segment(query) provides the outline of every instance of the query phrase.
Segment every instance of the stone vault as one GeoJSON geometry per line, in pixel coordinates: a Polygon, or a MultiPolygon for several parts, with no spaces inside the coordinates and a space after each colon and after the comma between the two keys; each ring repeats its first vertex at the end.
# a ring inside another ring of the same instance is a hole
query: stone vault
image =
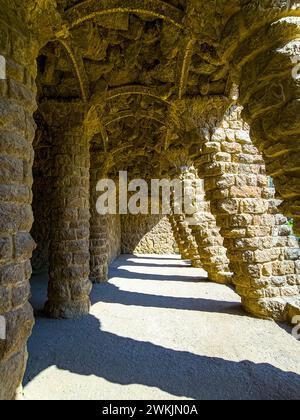
{"type": "MultiPolygon", "coordinates": [[[[32,263],[38,268],[47,263],[49,271],[49,291],[45,312],[49,317],[70,318],[86,315],[89,311],[92,282],[106,281],[108,266],[123,247],[130,248],[141,239],[127,218],[101,216],[95,211],[96,183],[102,177],[116,178],[119,170],[127,170],[131,178],[175,177],[204,181],[196,214],[197,223],[190,227],[185,216],[172,215],[161,223],[160,228],[142,242],[141,248],[165,232],[173,232],[174,239],[166,247],[177,250],[195,266],[204,266],[211,281],[234,285],[246,311],[260,317],[289,321],[296,312],[300,293],[299,241],[292,233],[286,217],[294,219],[294,234],[300,234],[300,10],[298,1],[272,0],[106,0],[100,1],[56,0],[0,0],[0,55],[6,67],[6,77],[0,80],[0,314],[7,320],[7,339],[0,341],[0,399],[13,399],[22,381],[27,355],[26,344],[34,322],[33,312],[29,302],[32,252],[37,246],[32,263]],[[127,244],[121,242],[122,231],[128,238],[127,244]]],[[[150,221],[140,220],[140,226],[149,226],[150,221]]]]}

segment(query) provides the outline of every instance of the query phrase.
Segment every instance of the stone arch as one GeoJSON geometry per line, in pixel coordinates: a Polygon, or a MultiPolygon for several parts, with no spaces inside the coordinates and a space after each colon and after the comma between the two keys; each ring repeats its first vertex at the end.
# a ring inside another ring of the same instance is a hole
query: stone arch
{"type": "Polygon", "coordinates": [[[82,57],[78,52],[72,45],[71,41],[68,39],[58,38],[59,43],[61,44],[66,51],[71,61],[74,68],[74,71],[78,79],[80,86],[82,98],[83,102],[87,102],[90,96],[89,87],[89,83],[87,75],[85,70],[83,61],[82,57]]]}
{"type": "Polygon", "coordinates": [[[109,255],[108,243],[109,229],[109,219],[112,216],[102,216],[97,213],[96,208],[96,203],[98,196],[96,189],[96,185],[99,180],[108,176],[110,169],[117,164],[114,158],[114,150],[111,150],[107,128],[112,124],[134,117],[138,120],[144,119],[148,120],[152,120],[163,126],[167,119],[167,112],[163,121],[160,113],[154,111],[150,113],[146,113],[142,108],[134,112],[126,108],[123,110],[121,104],[118,112],[104,113],[105,104],[122,96],[146,96],[150,98],[155,102],[168,108],[169,106],[168,102],[154,89],[142,86],[124,86],[124,87],[113,89],[105,94],[94,102],[87,114],[86,125],[90,138],[98,136],[102,139],[98,144],[91,147],[91,170],[90,174],[91,186],[90,204],[91,210],[91,218],[90,223],[91,231],[90,247],[91,261],[90,265],[91,279],[94,283],[99,283],[107,281],[108,277],[109,255]]]}
{"type": "Polygon", "coordinates": [[[153,98],[158,101],[169,106],[171,105],[171,101],[161,95],[158,89],[154,87],[143,86],[137,85],[126,85],[128,86],[117,87],[119,88],[112,89],[105,93],[100,99],[96,98],[96,101],[100,102],[103,101],[108,101],[116,98],[121,96],[134,95],[138,95],[147,96],[153,98]]]}
{"type": "Polygon", "coordinates": [[[94,18],[98,16],[121,13],[138,13],[154,17],[159,18],[175,26],[180,29],[183,29],[182,21],[184,16],[180,10],[167,3],[157,0],[151,0],[151,2],[144,0],[126,0],[121,2],[118,0],[107,0],[100,2],[96,0],[89,0],[71,8],[65,12],[64,19],[69,29],[81,24],[86,21],[94,18]]]}
{"type": "Polygon", "coordinates": [[[177,124],[177,120],[172,121],[172,117],[176,118],[174,114],[173,104],[159,93],[158,89],[146,86],[130,85],[109,90],[99,98],[92,98],[91,105],[87,113],[87,117],[85,123],[90,136],[92,137],[99,133],[102,137],[105,151],[107,150],[108,138],[106,127],[111,124],[126,118],[133,117],[151,119],[157,122],[163,126],[172,124],[173,122],[177,124]],[[129,110],[119,110],[119,112],[106,115],[104,111],[104,106],[110,101],[123,96],[145,96],[153,99],[153,101],[166,107],[165,115],[163,120],[158,112],[145,113],[143,110],[133,113],[129,110]]]}
{"type": "Polygon", "coordinates": [[[149,119],[153,120],[157,122],[164,127],[165,121],[162,120],[160,115],[155,113],[152,115],[145,112],[140,112],[136,113],[128,111],[123,111],[125,112],[119,112],[114,115],[110,117],[104,118],[104,125],[105,127],[109,126],[109,125],[127,118],[134,117],[138,119],[149,119]]]}
{"type": "MultiPolygon", "coordinates": [[[[276,7],[269,1],[260,12],[255,5],[248,7],[248,17],[243,8],[240,13],[233,17],[230,23],[231,30],[238,22],[253,21],[253,13],[257,12],[262,15],[262,19],[251,25],[251,31],[240,34],[240,43],[233,42],[229,48],[224,47],[225,54],[232,65],[232,78],[239,82],[240,92],[239,103],[244,107],[243,118],[249,123],[253,142],[263,155],[268,173],[273,178],[278,196],[284,201],[279,207],[284,214],[295,219],[295,232],[300,233],[300,187],[299,180],[300,150],[297,144],[300,130],[299,125],[299,97],[300,81],[298,69],[300,50],[299,38],[300,28],[300,21],[299,10],[295,2],[289,2],[276,7]]],[[[225,42],[230,46],[230,38],[225,42]]],[[[236,31],[232,31],[233,38],[236,31]]]]}
{"type": "MultiPolygon", "coordinates": [[[[30,260],[35,245],[30,233],[33,220],[31,201],[33,152],[32,144],[35,128],[33,114],[36,109],[36,58],[41,47],[54,39],[60,42],[68,53],[79,82],[82,100],[95,108],[87,109],[81,101],[65,104],[62,100],[54,102],[50,113],[47,102],[43,107],[54,133],[54,155],[55,198],[53,233],[52,277],[47,312],[54,317],[72,317],[88,313],[90,284],[89,278],[89,144],[94,134],[101,133],[105,159],[108,146],[106,129],[98,117],[99,98],[89,98],[89,86],[82,57],[69,39],[71,30],[87,20],[111,13],[136,13],[161,19],[181,31],[183,46],[179,59],[176,95],[161,97],[159,90],[135,85],[122,87],[108,93],[106,100],[124,95],[147,95],[168,105],[178,136],[184,135],[180,106],[188,105],[189,123],[185,130],[199,136],[203,154],[196,162],[201,175],[205,180],[206,193],[228,249],[236,287],[246,309],[255,315],[277,319],[289,319],[287,308],[299,294],[299,246],[279,212],[265,172],[264,160],[268,171],[274,178],[277,190],[284,202],[281,206],[285,214],[295,217],[296,229],[300,233],[299,171],[300,157],[298,145],[299,135],[299,11],[298,2],[258,2],[239,2],[239,12],[227,21],[223,33],[205,14],[222,20],[222,14],[209,7],[200,10],[195,1],[186,14],[162,1],[152,0],[117,1],[113,0],[84,2],[61,15],[56,8],[56,1],[23,1],[6,1],[0,23],[1,33],[0,54],[7,59],[7,79],[0,81],[0,158],[1,162],[0,209],[0,277],[1,293],[0,312],[7,320],[7,341],[0,343],[0,376],[1,380],[0,399],[12,399],[21,382],[27,358],[26,343],[34,322],[32,309],[29,303],[31,267],[30,260]],[[240,88],[239,104],[244,105],[244,118],[250,125],[254,148],[249,138],[248,126],[232,111],[223,120],[216,117],[213,126],[210,114],[221,113],[230,101],[224,92],[211,93],[207,81],[214,81],[215,76],[226,76],[229,72],[228,89],[234,81],[240,88]],[[207,78],[194,80],[191,98],[185,97],[193,43],[204,45],[204,63],[208,58],[208,66],[198,67],[195,71],[209,73],[207,78]],[[193,125],[201,125],[201,130],[193,131],[193,125]],[[194,15],[196,24],[189,21],[194,15]],[[187,36],[182,30],[188,27],[187,36]]],[[[100,273],[105,279],[105,269],[100,273]]]]}

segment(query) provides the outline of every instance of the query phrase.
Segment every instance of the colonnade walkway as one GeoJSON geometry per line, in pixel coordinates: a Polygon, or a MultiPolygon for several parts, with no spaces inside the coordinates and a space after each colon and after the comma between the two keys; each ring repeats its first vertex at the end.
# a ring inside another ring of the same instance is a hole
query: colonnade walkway
{"type": "Polygon", "coordinates": [[[32,282],[32,302],[37,314],[35,326],[28,345],[29,359],[24,384],[25,400],[62,399],[66,400],[89,399],[127,399],[131,400],[148,399],[300,399],[300,343],[291,334],[291,328],[271,321],[255,319],[245,314],[241,308],[239,297],[228,287],[209,282],[204,271],[192,268],[175,256],[122,256],[112,264],[109,283],[94,286],[91,297],[92,305],[90,316],[77,320],[53,320],[44,318],[40,312],[46,298],[47,277],[35,276],[32,282]]]}

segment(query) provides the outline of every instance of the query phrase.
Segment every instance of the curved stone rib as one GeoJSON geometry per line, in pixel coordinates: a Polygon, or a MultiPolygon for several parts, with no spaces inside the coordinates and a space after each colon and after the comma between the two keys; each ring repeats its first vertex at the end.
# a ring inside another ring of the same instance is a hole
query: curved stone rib
{"type": "Polygon", "coordinates": [[[113,116],[105,118],[103,121],[104,126],[106,127],[114,123],[130,117],[135,117],[139,119],[150,119],[155,121],[162,125],[165,125],[165,122],[161,119],[159,114],[152,114],[145,112],[138,112],[138,113],[130,111],[123,111],[118,113],[113,116]]]}
{"type": "MultiPolygon", "coordinates": [[[[92,124],[89,130],[92,131],[91,136],[100,133],[102,137],[105,151],[106,149],[107,151],[108,137],[105,126],[106,127],[116,121],[136,115],[136,114],[129,110],[130,111],[121,112],[113,117],[113,119],[107,117],[103,117],[103,104],[107,102],[115,99],[121,96],[132,95],[139,95],[148,96],[154,98],[165,105],[171,106],[171,103],[161,97],[157,91],[151,87],[134,85],[129,85],[113,89],[107,92],[101,97],[94,100],[89,113],[90,117],[87,118],[88,121],[97,119],[98,123],[92,124]],[[97,117],[93,116],[96,111],[97,117]]],[[[144,112],[143,118],[152,119],[165,126],[165,122],[161,120],[161,114],[152,114],[144,112]]]]}
{"type": "Polygon", "coordinates": [[[109,101],[118,98],[119,96],[134,95],[140,95],[152,97],[156,99],[164,104],[171,105],[170,101],[160,95],[157,89],[151,87],[139,85],[129,85],[123,86],[118,88],[112,89],[105,93],[101,98],[97,99],[97,103],[99,100],[102,104],[104,100],[105,101],[109,101]]]}
{"type": "Polygon", "coordinates": [[[159,18],[175,26],[180,29],[183,29],[183,13],[178,9],[171,5],[158,0],[105,0],[100,2],[97,0],[88,0],[68,10],[67,11],[64,16],[65,20],[69,23],[70,28],[77,26],[88,20],[90,20],[98,16],[120,13],[134,13],[147,15],[159,18]]]}
{"type": "Polygon", "coordinates": [[[273,0],[269,0],[269,5],[266,1],[263,7],[251,2],[245,6],[228,21],[222,35],[223,42],[222,43],[221,54],[224,60],[228,60],[232,56],[237,45],[248,39],[254,38],[256,33],[260,31],[264,27],[279,19],[291,16],[300,15],[300,10],[295,7],[291,4],[289,8],[286,4],[275,8],[273,0]]]}
{"type": "Polygon", "coordinates": [[[96,135],[100,133],[102,138],[104,151],[107,151],[108,139],[108,135],[104,126],[102,122],[102,119],[100,115],[96,106],[92,106],[87,114],[87,116],[85,122],[87,136],[88,136],[90,140],[96,135]]]}
{"type": "Polygon", "coordinates": [[[90,95],[89,92],[89,83],[87,75],[85,69],[82,57],[72,46],[70,41],[65,39],[58,39],[58,40],[64,48],[66,51],[71,60],[77,77],[79,81],[83,101],[86,102],[88,101],[90,95]]]}
{"type": "Polygon", "coordinates": [[[193,53],[194,47],[196,40],[194,39],[187,39],[185,48],[181,54],[180,53],[179,62],[179,71],[180,73],[178,79],[179,77],[178,86],[178,96],[180,100],[185,94],[186,92],[190,66],[193,53]]]}

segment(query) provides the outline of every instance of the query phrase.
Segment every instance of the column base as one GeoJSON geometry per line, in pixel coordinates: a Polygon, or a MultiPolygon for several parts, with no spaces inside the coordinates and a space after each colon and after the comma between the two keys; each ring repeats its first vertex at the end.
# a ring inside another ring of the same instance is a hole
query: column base
{"type": "Polygon", "coordinates": [[[109,279],[108,274],[108,268],[107,264],[104,264],[100,267],[94,268],[93,271],[90,276],[90,281],[94,284],[100,284],[108,282],[109,279]]]}
{"type": "Polygon", "coordinates": [[[295,324],[294,321],[295,317],[298,317],[300,320],[300,297],[295,297],[287,300],[286,309],[286,317],[287,321],[293,324],[295,324]]]}
{"type": "Polygon", "coordinates": [[[22,381],[27,361],[27,350],[25,349],[19,353],[12,356],[11,358],[0,363],[0,384],[1,382],[0,391],[0,400],[15,400],[17,396],[16,390],[18,390],[22,381]]]}
{"type": "Polygon", "coordinates": [[[45,305],[44,312],[48,317],[56,319],[70,319],[79,318],[88,315],[90,311],[91,304],[89,298],[86,299],[72,302],[68,301],[62,302],[56,302],[48,301],[45,305]]]}
{"type": "Polygon", "coordinates": [[[108,276],[99,277],[101,276],[97,277],[91,277],[90,280],[93,284],[100,284],[107,283],[109,279],[108,280],[108,276]]]}
{"type": "Polygon", "coordinates": [[[279,297],[280,298],[270,298],[254,299],[242,298],[242,305],[245,310],[250,314],[256,317],[264,319],[271,319],[280,322],[285,322],[287,319],[286,306],[287,308],[287,300],[279,297]]]}
{"type": "Polygon", "coordinates": [[[211,273],[209,276],[209,280],[215,283],[226,285],[233,285],[233,279],[232,281],[233,275],[233,273],[229,272],[217,272],[215,273],[211,273]]]}

